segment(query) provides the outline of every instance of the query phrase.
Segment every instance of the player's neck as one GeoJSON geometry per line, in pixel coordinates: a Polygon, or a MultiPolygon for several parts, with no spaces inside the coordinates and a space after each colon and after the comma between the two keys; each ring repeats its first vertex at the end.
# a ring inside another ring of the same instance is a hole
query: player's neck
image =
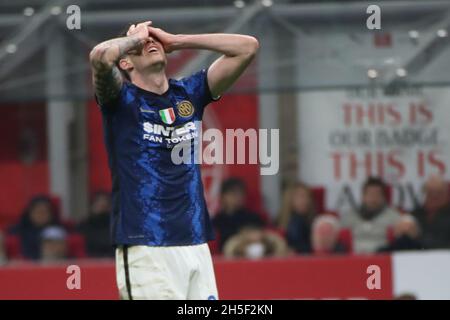
{"type": "Polygon", "coordinates": [[[133,84],[145,90],[158,94],[163,94],[168,90],[169,86],[167,77],[165,73],[165,69],[160,71],[142,74],[135,74],[132,80],[133,84]]]}

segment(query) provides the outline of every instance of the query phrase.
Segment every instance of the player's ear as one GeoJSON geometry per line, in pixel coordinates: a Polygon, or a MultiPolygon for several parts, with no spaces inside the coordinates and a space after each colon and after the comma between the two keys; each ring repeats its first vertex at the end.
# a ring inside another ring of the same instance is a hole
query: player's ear
{"type": "Polygon", "coordinates": [[[124,57],[119,60],[119,66],[122,70],[127,71],[131,71],[129,70],[133,69],[133,65],[130,60],[126,57],[124,57]]]}

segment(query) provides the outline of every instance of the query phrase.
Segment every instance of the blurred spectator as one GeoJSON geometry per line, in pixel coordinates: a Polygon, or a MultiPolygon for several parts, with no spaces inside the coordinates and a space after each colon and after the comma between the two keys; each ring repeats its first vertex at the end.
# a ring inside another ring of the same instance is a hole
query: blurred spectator
{"type": "Polygon", "coordinates": [[[278,257],[285,256],[288,252],[288,248],[284,239],[279,235],[261,228],[253,227],[248,227],[241,230],[238,234],[231,237],[224,245],[224,256],[230,258],[238,258],[259,259],[265,257],[278,257]]]}
{"type": "Polygon", "coordinates": [[[42,232],[41,237],[41,260],[46,262],[50,262],[62,260],[68,258],[67,234],[63,227],[57,226],[46,227],[42,232]]]}
{"type": "Polygon", "coordinates": [[[287,240],[289,246],[299,253],[307,253],[311,252],[311,225],[315,215],[315,208],[312,196],[311,191],[307,186],[301,183],[297,183],[286,189],[283,195],[283,200],[281,210],[278,219],[278,227],[284,231],[285,231],[287,240]]]}
{"type": "Polygon", "coordinates": [[[431,176],[424,185],[425,199],[423,206],[414,210],[413,214],[417,220],[422,231],[423,237],[423,242],[425,247],[434,249],[439,248],[450,248],[450,206],[449,191],[447,183],[441,178],[437,176],[431,176]]]}
{"type": "Polygon", "coordinates": [[[89,215],[86,220],[81,223],[78,227],[78,231],[84,236],[85,240],[87,253],[89,257],[110,257],[114,256],[114,250],[110,238],[110,225],[111,203],[111,197],[109,193],[105,192],[99,192],[94,195],[91,203],[89,215]]]}
{"type": "Polygon", "coordinates": [[[415,294],[411,293],[405,293],[398,295],[393,298],[393,300],[418,300],[417,296],[415,294]]]}
{"type": "Polygon", "coordinates": [[[250,226],[263,227],[265,224],[261,216],[245,208],[246,190],[244,182],[237,178],[229,178],[223,182],[221,188],[220,209],[213,219],[213,224],[216,230],[219,234],[219,247],[222,251],[225,242],[231,237],[239,232],[242,228],[250,226]]]}
{"type": "Polygon", "coordinates": [[[312,226],[312,233],[311,237],[312,249],[312,253],[316,255],[324,255],[338,253],[345,253],[346,251],[345,247],[339,242],[340,226],[339,220],[335,217],[331,215],[323,214],[315,219],[312,226]]]}
{"type": "Polygon", "coordinates": [[[31,200],[24,211],[18,224],[12,227],[9,231],[10,233],[19,236],[21,243],[21,254],[26,258],[36,260],[40,259],[41,251],[41,236],[42,232],[46,227],[54,225],[59,225],[58,216],[50,198],[43,196],[37,196],[31,200]]]}
{"type": "Polygon", "coordinates": [[[358,211],[351,211],[342,215],[342,226],[351,230],[353,242],[353,251],[356,253],[372,253],[381,247],[387,245],[388,235],[388,230],[397,222],[400,217],[400,213],[395,209],[388,206],[386,198],[386,186],[382,180],[378,178],[370,177],[364,184],[362,192],[362,204],[358,211]]]}
{"type": "Polygon", "coordinates": [[[379,252],[387,252],[407,250],[418,250],[423,249],[423,245],[420,238],[420,232],[418,224],[416,220],[412,215],[408,214],[403,214],[400,218],[394,227],[394,239],[392,243],[379,249],[379,252]]]}
{"type": "Polygon", "coordinates": [[[4,240],[3,234],[0,230],[0,265],[5,263],[6,261],[6,255],[5,251],[4,240]]]}

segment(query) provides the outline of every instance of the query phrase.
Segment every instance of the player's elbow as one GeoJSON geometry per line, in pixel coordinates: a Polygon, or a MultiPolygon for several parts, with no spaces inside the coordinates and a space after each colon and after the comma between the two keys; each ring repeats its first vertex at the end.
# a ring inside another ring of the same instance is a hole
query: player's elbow
{"type": "Polygon", "coordinates": [[[246,54],[252,57],[255,56],[259,49],[259,42],[256,38],[252,36],[248,36],[247,39],[246,54]]]}
{"type": "Polygon", "coordinates": [[[89,61],[92,63],[90,64],[94,64],[101,61],[105,53],[105,49],[100,47],[101,46],[95,46],[90,52],[89,57],[89,61]]]}
{"type": "Polygon", "coordinates": [[[91,64],[100,63],[98,62],[104,63],[108,63],[108,48],[101,44],[99,44],[92,49],[89,55],[89,59],[91,63],[91,64]]]}

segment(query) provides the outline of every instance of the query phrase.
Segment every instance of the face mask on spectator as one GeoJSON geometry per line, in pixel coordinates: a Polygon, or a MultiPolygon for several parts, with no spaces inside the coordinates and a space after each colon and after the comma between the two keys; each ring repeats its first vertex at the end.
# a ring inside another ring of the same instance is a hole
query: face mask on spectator
{"type": "Polygon", "coordinates": [[[263,244],[261,242],[258,242],[250,244],[245,248],[245,254],[247,258],[254,259],[259,259],[263,257],[265,252],[265,248],[263,244]]]}

